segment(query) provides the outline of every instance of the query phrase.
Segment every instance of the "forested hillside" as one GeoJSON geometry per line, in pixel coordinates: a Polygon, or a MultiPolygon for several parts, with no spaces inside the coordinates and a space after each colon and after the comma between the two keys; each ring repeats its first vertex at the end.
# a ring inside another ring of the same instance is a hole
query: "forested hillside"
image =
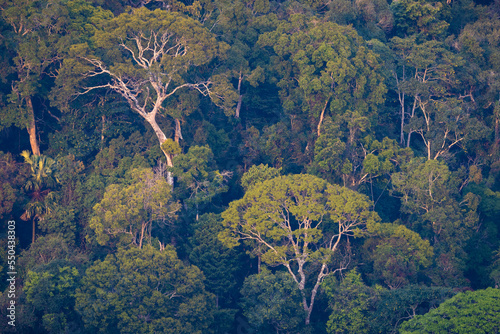
{"type": "Polygon", "coordinates": [[[0,0],[0,333],[236,333],[500,333],[500,1],[442,0],[0,0]]]}

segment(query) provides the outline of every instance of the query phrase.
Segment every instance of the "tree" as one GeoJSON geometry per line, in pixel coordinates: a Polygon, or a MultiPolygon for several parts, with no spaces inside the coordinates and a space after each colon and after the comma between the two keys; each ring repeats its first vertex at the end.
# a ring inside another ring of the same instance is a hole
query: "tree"
{"type": "MultiPolygon", "coordinates": [[[[231,98],[225,99],[231,92],[227,84],[220,76],[205,80],[200,79],[196,69],[207,64],[216,57],[224,53],[227,47],[224,43],[219,43],[211,33],[197,22],[178,13],[159,10],[151,11],[143,7],[115,17],[96,18],[97,23],[96,30],[91,43],[74,45],[71,53],[73,57],[68,60],[62,70],[68,74],[58,82],[64,89],[66,97],[74,92],[75,79],[71,80],[72,85],[63,81],[71,74],[81,74],[85,78],[97,80],[102,79],[101,83],[87,81],[83,90],[78,94],[86,94],[95,89],[106,88],[122,96],[128,103],[130,108],[141,116],[153,128],[169,167],[173,166],[172,157],[179,153],[178,143],[170,143],[155,119],[165,113],[167,100],[184,91],[195,90],[203,95],[208,96],[218,105],[225,105],[228,113],[232,102],[231,98]],[[89,44],[96,47],[90,48],[89,44]]],[[[169,177],[169,184],[173,185],[173,180],[169,177]]]]}
{"type": "Polygon", "coordinates": [[[461,32],[457,39],[458,47],[462,56],[466,61],[468,65],[463,70],[461,80],[465,87],[462,88],[463,93],[461,95],[465,98],[470,99],[477,107],[476,112],[479,118],[483,119],[493,130],[494,135],[492,145],[489,145],[489,155],[495,161],[499,161],[500,143],[500,83],[498,74],[500,70],[500,63],[498,57],[500,46],[500,40],[497,33],[499,26],[499,22],[494,11],[488,11],[482,19],[467,25],[461,32]]]}
{"type": "Polygon", "coordinates": [[[380,71],[380,65],[375,54],[368,49],[363,40],[352,27],[342,26],[329,22],[321,22],[298,14],[291,16],[289,22],[282,22],[275,31],[263,34],[259,39],[259,44],[263,46],[271,46],[277,55],[275,66],[278,70],[280,95],[285,113],[293,114],[305,113],[309,118],[314,119],[317,136],[320,137],[323,120],[329,114],[339,123],[345,123],[349,129],[349,145],[353,142],[356,133],[360,127],[360,123],[377,110],[377,106],[383,102],[386,89],[380,71]]]}
{"type": "Polygon", "coordinates": [[[348,272],[340,283],[332,275],[323,282],[322,287],[325,291],[329,299],[329,307],[332,311],[327,324],[327,333],[370,333],[370,324],[368,314],[367,314],[371,306],[377,298],[378,293],[376,289],[373,289],[365,285],[356,269],[354,269],[348,272]]]}
{"type": "Polygon", "coordinates": [[[232,173],[227,171],[220,172],[216,169],[216,165],[212,151],[208,146],[191,146],[186,154],[181,154],[175,157],[173,161],[175,162],[172,173],[177,179],[181,187],[175,190],[178,192],[186,191],[190,194],[178,196],[186,200],[187,205],[194,205],[196,209],[196,220],[198,220],[199,214],[199,205],[208,203],[218,194],[225,192],[228,188],[226,184],[232,173]]]}
{"type": "Polygon", "coordinates": [[[393,14],[390,8],[389,3],[385,0],[364,0],[360,1],[344,0],[334,0],[332,1],[327,1],[324,5],[329,7],[328,13],[325,13],[325,18],[330,20],[340,25],[353,25],[357,32],[367,40],[378,39],[376,40],[384,41],[387,34],[392,32],[394,21],[393,14]]]}
{"type": "Polygon", "coordinates": [[[435,160],[428,160],[422,159],[412,159],[407,163],[401,166],[401,172],[392,174],[393,194],[401,198],[401,212],[407,216],[408,227],[430,241],[435,251],[438,268],[432,275],[436,284],[448,286],[463,286],[467,284],[464,279],[462,270],[465,257],[464,250],[467,240],[471,237],[473,228],[477,226],[479,219],[477,212],[479,197],[471,192],[460,196],[457,176],[452,174],[445,163],[435,160]]]}
{"type": "Polygon", "coordinates": [[[192,247],[189,257],[191,262],[202,270],[207,280],[205,284],[207,290],[215,294],[217,299],[217,305],[230,305],[230,301],[234,294],[234,289],[238,283],[238,278],[237,274],[240,269],[243,258],[240,252],[236,249],[228,249],[218,240],[217,236],[222,230],[222,218],[218,215],[212,213],[208,213],[201,216],[194,226],[194,235],[189,239],[192,247]]]}
{"type": "Polygon", "coordinates": [[[81,315],[87,329],[101,333],[140,333],[165,332],[178,334],[205,333],[212,322],[215,305],[215,299],[213,295],[205,291],[203,274],[197,267],[185,264],[179,260],[173,247],[168,245],[161,252],[148,245],[141,249],[135,247],[128,250],[119,249],[117,253],[108,255],[103,261],[97,261],[87,269],[81,285],[76,294],[76,309],[81,315]]]}
{"type": "Polygon", "coordinates": [[[122,184],[113,184],[107,187],[103,199],[93,207],[94,213],[89,225],[95,232],[98,243],[104,245],[109,241],[110,236],[123,238],[125,243],[131,243],[137,247],[142,249],[144,239],[151,245],[152,239],[153,222],[164,224],[175,217],[175,213],[180,209],[179,204],[172,201],[171,187],[166,183],[165,172],[160,169],[154,171],[150,169],[134,169],[129,172],[129,181],[122,184]]]}
{"type": "Polygon", "coordinates": [[[386,224],[375,224],[371,229],[372,237],[366,240],[364,247],[367,255],[367,259],[373,261],[373,272],[368,276],[372,276],[375,280],[381,280],[391,289],[396,289],[412,283],[416,283],[417,275],[421,268],[430,267],[434,253],[432,248],[428,240],[423,240],[418,233],[414,232],[402,225],[384,223],[386,224]]]}
{"type": "Polygon", "coordinates": [[[37,131],[37,118],[36,102],[39,100],[46,101],[49,89],[53,84],[53,77],[57,76],[62,59],[62,55],[72,43],[77,43],[89,34],[88,26],[84,24],[89,16],[100,11],[83,0],[2,0],[0,4],[3,21],[11,28],[3,31],[8,37],[2,40],[3,46],[8,54],[6,66],[2,72],[9,75],[11,90],[7,95],[8,101],[7,107],[2,110],[1,127],[7,127],[11,125],[27,129],[31,148],[33,155],[40,155],[39,135],[37,131]]]}
{"type": "Polygon", "coordinates": [[[241,303],[243,313],[248,320],[250,325],[259,333],[268,333],[268,328],[272,326],[272,333],[278,333],[282,332],[291,333],[300,333],[302,328],[305,315],[304,311],[301,305],[301,295],[294,280],[286,273],[282,271],[278,271],[274,274],[268,269],[263,269],[259,274],[251,275],[246,278],[241,291],[242,296],[241,303]]]}
{"type": "Polygon", "coordinates": [[[275,178],[281,176],[281,168],[274,168],[267,165],[259,164],[261,165],[254,165],[246,172],[245,172],[241,178],[241,185],[246,192],[251,187],[257,184],[259,184],[267,180],[275,178]]]}
{"type": "Polygon", "coordinates": [[[424,315],[417,316],[401,325],[400,330],[401,333],[483,333],[496,333],[500,332],[500,320],[498,316],[500,309],[500,290],[491,288],[485,290],[469,291],[458,294],[443,303],[437,308],[432,310],[424,315]]]}
{"type": "Polygon", "coordinates": [[[401,36],[417,34],[422,38],[431,38],[435,39],[443,36],[449,25],[444,19],[443,14],[445,5],[442,2],[429,0],[403,0],[401,1],[393,2],[391,5],[391,9],[394,15],[395,27],[396,32],[401,36]]]}
{"type": "Polygon", "coordinates": [[[22,197],[22,193],[23,185],[30,174],[30,168],[25,164],[17,164],[10,153],[6,153],[0,152],[0,219],[5,221],[11,214],[16,202],[19,202],[22,197]]]}
{"type": "Polygon", "coordinates": [[[398,327],[401,323],[418,315],[424,314],[455,294],[452,289],[441,287],[429,287],[422,285],[409,285],[402,288],[390,290],[379,290],[377,299],[371,310],[369,320],[373,333],[398,333],[398,327]]]}
{"type": "Polygon", "coordinates": [[[345,268],[347,264],[340,258],[341,241],[355,235],[367,225],[373,224],[379,219],[377,214],[368,210],[371,204],[365,196],[343,187],[332,185],[312,175],[303,174],[277,177],[253,186],[247,191],[242,199],[231,202],[229,208],[222,214],[225,230],[218,235],[221,241],[231,247],[237,246],[240,240],[253,242],[253,248],[260,248],[264,250],[261,260],[270,265],[283,265],[296,283],[302,295],[302,302],[306,315],[305,323],[309,324],[315,298],[321,283],[326,276],[345,268]]]}
{"type": "MultiPolygon", "coordinates": [[[[237,103],[234,115],[238,119],[242,109],[244,94],[249,83],[254,88],[264,81],[265,75],[265,69],[268,65],[267,58],[263,49],[257,45],[258,38],[262,32],[266,32],[272,30],[275,26],[277,21],[275,14],[270,14],[270,2],[267,0],[252,0],[250,1],[224,1],[218,4],[222,9],[217,17],[214,17],[214,32],[220,34],[222,39],[230,46],[227,52],[227,57],[221,65],[225,69],[223,74],[229,77],[236,83],[237,103]]],[[[246,99],[249,103],[253,103],[252,99],[246,99]]]]}
{"type": "Polygon", "coordinates": [[[401,108],[401,143],[404,143],[403,131],[407,133],[406,146],[410,147],[412,134],[419,134],[425,148],[427,159],[434,159],[449,156],[453,149],[466,147],[467,142],[487,137],[489,131],[482,122],[471,114],[471,107],[460,94],[455,94],[455,89],[458,85],[456,70],[465,63],[460,56],[455,54],[443,43],[435,40],[419,43],[415,36],[403,38],[395,37],[390,41],[395,54],[398,70],[393,72],[397,85],[397,90],[401,108]],[[407,96],[414,98],[408,106],[407,96]]]}
{"type": "Polygon", "coordinates": [[[25,190],[28,191],[31,198],[30,202],[26,205],[25,210],[26,210],[21,219],[25,220],[32,219],[32,244],[35,240],[35,229],[37,220],[43,220],[44,216],[51,212],[55,203],[54,199],[55,193],[52,191],[59,181],[53,176],[56,165],[56,161],[44,155],[30,155],[29,151],[23,151],[22,155],[26,163],[30,165],[31,169],[31,176],[26,182],[24,186],[25,190]]]}
{"type": "Polygon", "coordinates": [[[33,271],[29,270],[24,288],[27,302],[33,306],[36,312],[41,318],[41,324],[48,333],[57,333],[73,331],[78,327],[82,325],[81,320],[74,310],[76,289],[79,284],[80,276],[78,269],[70,264],[68,261],[61,260],[57,260],[45,265],[39,266],[33,271]]]}

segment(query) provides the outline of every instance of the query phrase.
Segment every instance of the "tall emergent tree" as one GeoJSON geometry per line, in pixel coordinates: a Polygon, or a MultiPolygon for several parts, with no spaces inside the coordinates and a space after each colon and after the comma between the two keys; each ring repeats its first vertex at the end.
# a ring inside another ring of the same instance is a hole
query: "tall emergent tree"
{"type": "MultiPolygon", "coordinates": [[[[205,96],[209,96],[216,105],[227,106],[228,113],[233,100],[229,86],[222,76],[214,76],[210,79],[201,79],[199,68],[225,52],[227,45],[216,40],[215,36],[195,20],[185,17],[178,13],[158,9],[151,11],[143,7],[113,18],[96,19],[96,31],[90,42],[73,46],[73,59],[66,62],[63,70],[72,75],[79,71],[86,80],[84,87],[79,94],[86,94],[95,89],[104,88],[115,92],[125,98],[131,109],[139,114],[154,130],[162,150],[166,157],[168,166],[173,166],[172,159],[174,155],[180,153],[177,143],[168,139],[156,121],[157,115],[166,114],[167,99],[183,91],[194,90],[205,96]]],[[[60,76],[59,85],[74,89],[62,81],[64,77],[60,76]]],[[[174,183],[170,176],[169,183],[174,183]]]]}
{"type": "Polygon", "coordinates": [[[370,210],[371,204],[367,197],[344,187],[333,185],[312,175],[302,174],[298,175],[280,176],[250,187],[242,199],[232,202],[227,210],[222,214],[225,230],[218,235],[221,241],[231,247],[237,246],[240,240],[246,240],[263,251],[262,260],[269,265],[283,265],[296,283],[302,295],[302,303],[306,316],[305,323],[309,324],[315,298],[320,285],[324,278],[335,272],[346,268],[348,260],[339,255],[342,245],[349,237],[357,234],[367,225],[373,224],[380,219],[378,215],[370,210]]]}
{"type": "Polygon", "coordinates": [[[297,14],[291,16],[290,21],[281,23],[275,31],[263,34],[259,39],[260,46],[273,46],[274,52],[278,55],[275,66],[278,70],[280,94],[285,112],[292,114],[305,113],[314,123],[319,138],[323,121],[328,114],[337,122],[346,124],[349,131],[349,145],[353,141],[356,133],[367,116],[374,112],[383,101],[386,90],[380,70],[380,64],[375,54],[368,49],[364,41],[352,27],[342,26],[329,22],[320,22],[316,19],[297,14]]]}

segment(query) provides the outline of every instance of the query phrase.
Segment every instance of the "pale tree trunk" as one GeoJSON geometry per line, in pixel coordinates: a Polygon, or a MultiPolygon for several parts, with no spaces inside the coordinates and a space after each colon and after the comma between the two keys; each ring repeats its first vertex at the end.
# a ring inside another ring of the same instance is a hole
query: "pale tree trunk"
{"type": "Polygon", "coordinates": [[[33,106],[31,96],[26,99],[28,109],[28,113],[29,123],[27,129],[29,136],[30,143],[33,154],[33,155],[40,156],[40,151],[38,142],[36,134],[36,126],[33,106]]]}
{"type": "Polygon", "coordinates": [[[320,118],[317,127],[317,132],[318,138],[320,135],[320,131],[322,123],[324,119],[324,115],[329,101],[330,99],[330,97],[327,98],[329,99],[327,99],[320,115],[320,118]]]}
{"type": "Polygon", "coordinates": [[[142,249],[142,245],[144,237],[145,227],[146,229],[146,224],[144,223],[142,223],[141,228],[141,233],[139,243],[139,248],[142,249]]]}
{"type": "Polygon", "coordinates": [[[104,145],[104,141],[105,137],[104,135],[106,128],[106,116],[104,115],[102,115],[102,120],[101,137],[101,152],[102,150],[104,145]]]}
{"type": "MultiPolygon", "coordinates": [[[[415,97],[414,102],[412,109],[411,116],[410,114],[410,119],[414,117],[416,108],[417,106],[417,97],[415,97]]],[[[406,147],[410,147],[411,134],[413,133],[413,129],[409,129],[409,131],[407,139],[406,147]]]]}
{"type": "MultiPolygon", "coordinates": [[[[396,73],[394,73],[394,76],[396,80],[397,86],[398,98],[400,103],[401,109],[401,113],[400,134],[400,144],[403,145],[405,140],[404,137],[404,132],[405,112],[405,95],[404,91],[401,90],[399,81],[398,77],[396,73]]],[[[403,64],[403,72],[402,77],[403,83],[405,80],[405,67],[403,64]]]]}
{"type": "Polygon", "coordinates": [[[239,74],[238,89],[238,93],[239,97],[236,110],[235,113],[235,118],[239,118],[240,117],[240,113],[242,101],[241,88],[243,78],[241,69],[239,74]]]}
{"type": "Polygon", "coordinates": [[[183,140],[182,134],[181,131],[181,127],[180,120],[176,118],[175,119],[175,133],[174,138],[176,143],[179,143],[179,140],[183,140]]]}
{"type": "Polygon", "coordinates": [[[428,160],[431,160],[431,147],[432,143],[431,141],[427,141],[427,150],[428,160]]]}
{"type": "MultiPolygon", "coordinates": [[[[160,145],[161,146],[167,139],[165,135],[159,126],[156,121],[155,116],[156,113],[150,113],[144,116],[143,116],[153,129],[159,141],[160,145]]],[[[172,160],[173,156],[170,153],[166,152],[162,149],[163,152],[167,160],[167,166],[169,167],[173,167],[173,163],[172,160]]],[[[170,171],[168,171],[167,174],[167,181],[169,185],[174,186],[174,182],[173,177],[170,171]]]]}

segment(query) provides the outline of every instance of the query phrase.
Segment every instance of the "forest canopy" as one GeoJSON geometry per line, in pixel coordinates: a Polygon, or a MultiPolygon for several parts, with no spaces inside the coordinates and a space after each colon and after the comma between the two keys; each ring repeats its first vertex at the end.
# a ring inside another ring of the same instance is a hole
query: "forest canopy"
{"type": "Polygon", "coordinates": [[[500,239],[500,1],[427,0],[0,0],[0,327],[4,333],[364,333],[499,332],[500,239]]]}

